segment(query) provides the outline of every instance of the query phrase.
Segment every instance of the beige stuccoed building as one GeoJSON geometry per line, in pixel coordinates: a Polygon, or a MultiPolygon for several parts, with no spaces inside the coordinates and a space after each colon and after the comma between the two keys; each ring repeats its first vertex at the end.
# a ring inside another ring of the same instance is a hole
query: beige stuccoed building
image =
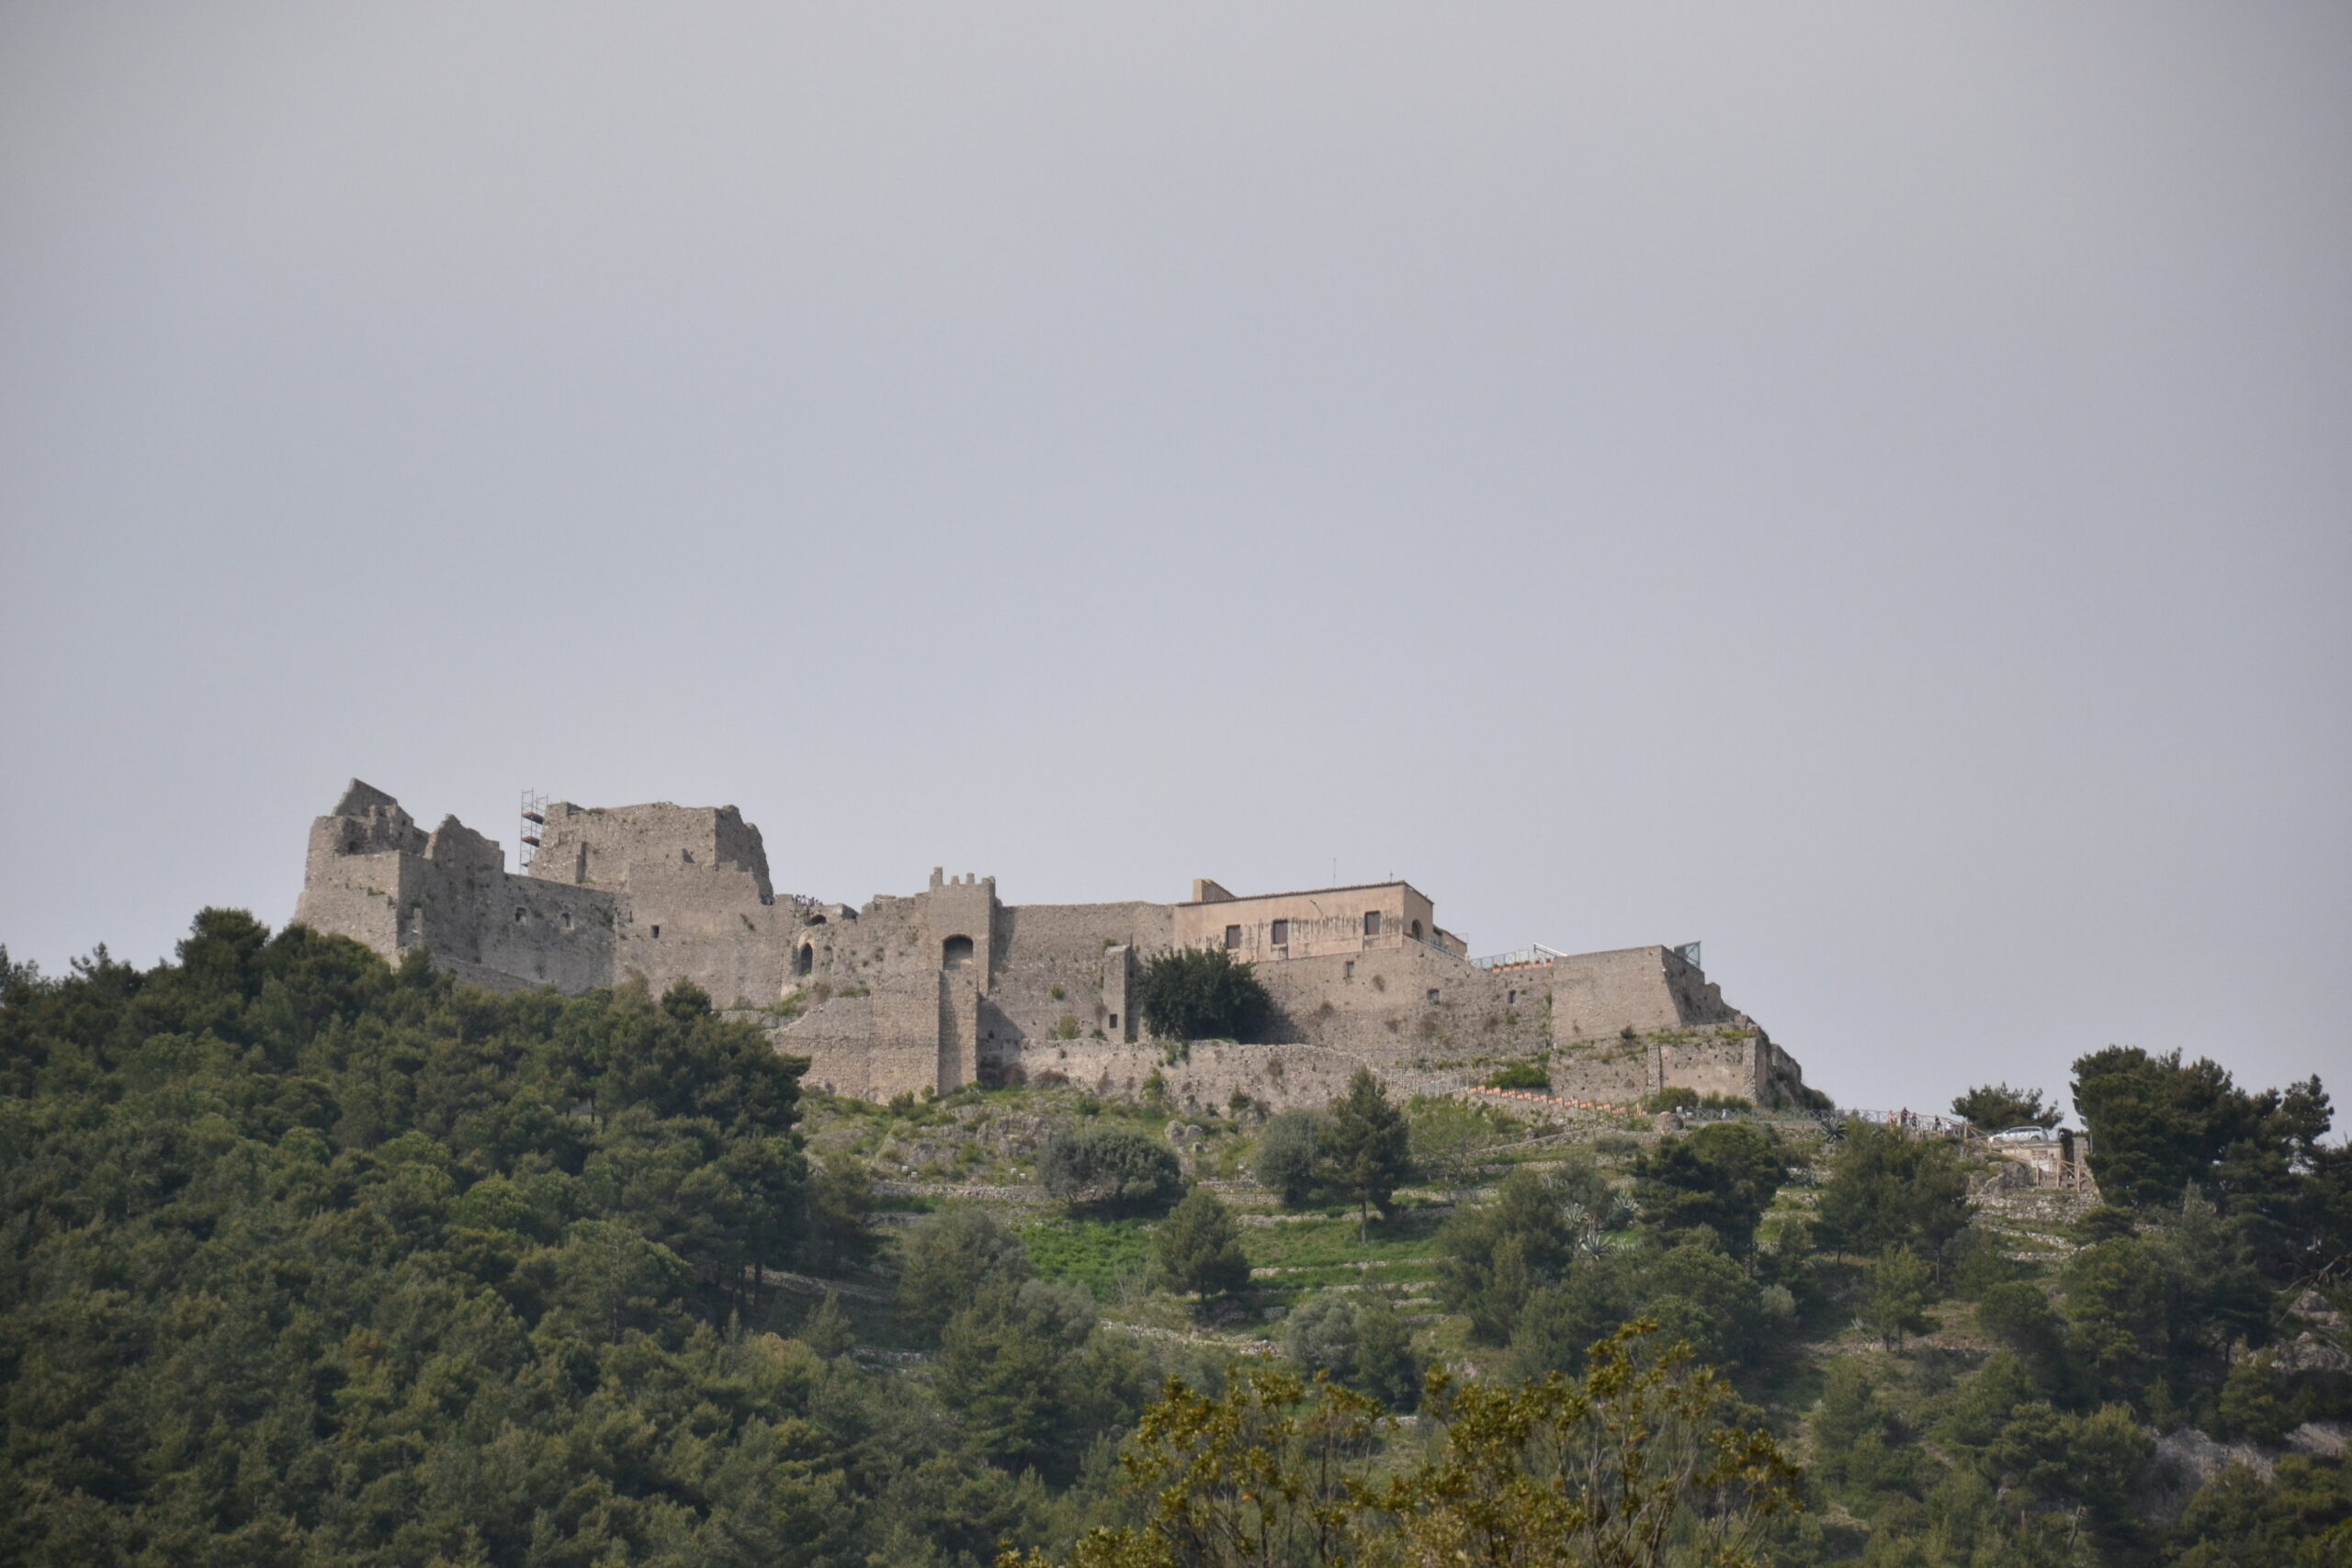
{"type": "Polygon", "coordinates": [[[1266,1106],[1322,1102],[1361,1064],[1412,1089],[1474,1081],[1498,1062],[1544,1053],[1556,1093],[1624,1102],[1671,1084],[1774,1104],[1803,1095],[1799,1066],[1724,998],[1687,949],[1654,945],[1574,955],[1536,947],[1484,959],[1439,924],[1432,899],[1404,880],[1245,897],[1203,878],[1182,902],[1006,905],[993,877],[934,869],[922,890],[850,904],[775,892],[762,834],[733,807],[548,806],[528,868],[509,872],[501,847],[450,818],[425,833],[390,795],[355,780],[333,811],[313,823],[298,921],[362,942],[389,958],[421,947],[437,966],[480,985],[577,993],[637,978],[659,990],[684,980],[767,1023],[780,1049],[807,1058],[811,1086],[868,1098],[1051,1077],[1119,1092],[1159,1071],[1175,1094],[1221,1105],[1237,1093],[1266,1106]],[[1136,1011],[1136,983],[1151,954],[1179,947],[1219,947],[1252,964],[1278,1009],[1267,1043],[1169,1051],[1148,1038],[1136,1011]]]}

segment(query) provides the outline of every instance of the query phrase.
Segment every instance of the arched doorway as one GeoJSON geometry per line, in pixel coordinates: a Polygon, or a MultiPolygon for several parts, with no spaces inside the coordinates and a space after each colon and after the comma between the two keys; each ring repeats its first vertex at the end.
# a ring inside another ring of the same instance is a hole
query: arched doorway
{"type": "Polygon", "coordinates": [[[942,967],[950,970],[961,969],[970,963],[974,953],[974,942],[970,937],[959,934],[947,937],[942,945],[942,967]]]}

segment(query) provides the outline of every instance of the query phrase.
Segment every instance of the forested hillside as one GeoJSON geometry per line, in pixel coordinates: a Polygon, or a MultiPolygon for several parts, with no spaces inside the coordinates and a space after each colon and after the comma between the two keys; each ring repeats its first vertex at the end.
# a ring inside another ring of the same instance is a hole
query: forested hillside
{"type": "MultiPolygon", "coordinates": [[[[1004,1547],[1094,1564],[1840,1561],[1925,1568],[2352,1562],[2352,1490],[2339,1450],[2352,1412],[2352,1172],[2319,1083],[2249,1093],[2211,1065],[2109,1049],[2074,1066],[2105,1202],[2027,1189],[1982,1145],[1721,1108],[1663,1134],[1643,1116],[1552,1129],[1452,1099],[1394,1106],[1368,1077],[1321,1114],[1120,1102],[1046,1085],[880,1107],[803,1098],[795,1064],[690,990],[495,997],[336,940],[207,910],[174,962],[142,973],[97,956],[61,980],[0,962],[0,1561],[36,1563],[986,1564],[1004,1547]],[[1654,1470],[1601,1486],[1570,1461],[1638,1428],[1654,1470]]],[[[2043,1102],[2001,1086],[1971,1101],[2034,1122],[2043,1102]]]]}

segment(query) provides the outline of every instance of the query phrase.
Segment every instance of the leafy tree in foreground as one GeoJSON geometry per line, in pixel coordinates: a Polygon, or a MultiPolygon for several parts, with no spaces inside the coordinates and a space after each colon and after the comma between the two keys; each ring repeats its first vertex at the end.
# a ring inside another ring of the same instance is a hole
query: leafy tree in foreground
{"type": "Polygon", "coordinates": [[[1211,1038],[1247,1040],[1254,1038],[1274,1011],[1272,998],[1248,962],[1235,959],[1224,948],[1193,948],[1159,953],[1146,963],[1137,984],[1136,1004],[1150,1032],[1163,1039],[1184,1041],[1211,1038]]]}
{"type": "MultiPolygon", "coordinates": [[[[1130,1489],[1147,1498],[1140,1525],[1094,1530],[1071,1553],[1073,1568],[1257,1568],[1275,1562],[1326,1568],[1358,1562],[1393,1568],[1662,1568],[1669,1562],[1720,1568],[1746,1562],[1757,1523],[1795,1506],[1796,1466],[1767,1433],[1737,1425],[1738,1404],[1717,1373],[1695,1365],[1683,1349],[1659,1348],[1653,1325],[1630,1325],[1602,1348],[1589,1376],[1491,1388],[1431,1379],[1431,1409],[1440,1431],[1429,1453],[1403,1472],[1375,1479],[1368,1464],[1382,1421],[1380,1405],[1347,1390],[1260,1368],[1235,1368],[1222,1397],[1210,1398],[1176,1382],[1145,1416],[1125,1464],[1130,1489]]],[[[999,1568],[1046,1568],[1049,1558],[1006,1554],[999,1568]]]]}
{"type": "Polygon", "coordinates": [[[2064,1113],[2056,1105],[2045,1105],[2043,1090],[2015,1089],[2005,1083],[1979,1086],[1952,1100],[1951,1111],[1981,1132],[1993,1133],[2027,1125],[2055,1128],[2064,1113]]]}
{"type": "Polygon", "coordinates": [[[1251,1268],[1240,1245],[1239,1230],[1229,1209],[1206,1187],[1196,1187],[1173,1210],[1154,1236],[1155,1257],[1160,1277],[1178,1290],[1193,1294],[1203,1305],[1213,1296],[1230,1294],[1247,1287],[1251,1268]]]}
{"type": "Polygon", "coordinates": [[[1389,1102],[1379,1080],[1368,1068],[1358,1067],[1345,1093],[1331,1104],[1319,1150],[1319,1172],[1323,1185],[1355,1201],[1359,1207],[1360,1240],[1368,1240],[1368,1215],[1374,1206],[1386,1215],[1396,1189],[1409,1173],[1408,1129],[1401,1113],[1389,1102]]]}
{"type": "Polygon", "coordinates": [[[1174,1152],[1164,1143],[1125,1127],[1089,1124],[1057,1133],[1046,1145],[1039,1158],[1039,1178],[1047,1193],[1076,1211],[1120,1216],[1163,1208],[1179,1198],[1184,1190],[1182,1167],[1174,1152]]]}

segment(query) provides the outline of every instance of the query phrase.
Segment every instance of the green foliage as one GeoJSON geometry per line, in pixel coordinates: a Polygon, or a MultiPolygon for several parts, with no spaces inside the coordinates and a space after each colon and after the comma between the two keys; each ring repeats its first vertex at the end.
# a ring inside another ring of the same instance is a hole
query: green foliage
{"type": "Polygon", "coordinates": [[[1871,1369],[1858,1359],[1844,1359],[1832,1362],[1824,1375],[1822,1396],[1808,1423],[1822,1478],[1867,1492],[1905,1492],[1916,1484],[1919,1472],[1918,1457],[1909,1431],[1880,1394],[1871,1369]]]}
{"type": "Polygon", "coordinates": [[[1100,1302],[1110,1302],[1149,1271],[1152,1238],[1143,1221],[1086,1219],[1056,1216],[1022,1225],[1020,1233],[1038,1278],[1084,1287],[1100,1302]]]}
{"type": "Polygon", "coordinates": [[[1977,1086],[1952,1100],[1952,1112],[1982,1132],[1993,1133],[2028,1125],[2054,1128],[2064,1114],[2057,1106],[2045,1104],[2043,1090],[2016,1089],[2005,1083],[1977,1086]]]}
{"type": "Polygon", "coordinates": [[[1844,1127],[1818,1209],[1823,1239],[1845,1250],[1871,1256],[1892,1247],[1907,1247],[1932,1258],[1968,1224],[1967,1179],[1952,1145],[1941,1139],[1918,1137],[1900,1128],[1855,1120],[1844,1127]]]}
{"type": "MultiPolygon", "coordinates": [[[[173,963],[141,972],[99,956],[60,983],[9,976],[0,1015],[0,1560],[17,1563],[370,1564],[650,1562],[851,1567],[879,1560],[973,1564],[1009,1537],[1040,1542],[1068,1532],[1050,1495],[990,1462],[923,1384],[858,1371],[838,1301],[807,1313],[766,1295],[759,1270],[812,1267],[816,1201],[795,1141],[798,1069],[753,1028],[722,1021],[694,989],[499,996],[455,984],[414,956],[395,969],[350,942],[206,910],[173,963]],[[799,1343],[763,1331],[793,1321],[799,1343]]],[[[1091,1397],[1061,1406],[1058,1453],[1096,1441],[1140,1404],[1091,1397]]]]}
{"type": "Polygon", "coordinates": [[[1425,1368],[1413,1345],[1411,1326],[1397,1310],[1392,1291],[1375,1286],[1360,1294],[1354,1310],[1355,1354],[1351,1380],[1353,1387],[1393,1410],[1410,1412],[1418,1408],[1423,1386],[1425,1368]]]}
{"type": "Polygon", "coordinates": [[[2177,1052],[2155,1056],[2137,1048],[2111,1047],[2076,1061],[2073,1093],[2092,1137],[2090,1164],[2107,1202],[2144,1212],[2176,1205],[2193,1184],[2227,1215],[2249,1223],[2248,1237],[2265,1271],[2276,1279],[2352,1254],[2352,1151],[2323,1142],[2332,1118],[2328,1098],[2317,1078],[2254,1095],[2237,1089],[2227,1072],[2208,1059],[2183,1066],[2177,1052]]]}
{"type": "Polygon", "coordinates": [[[1183,1194],[1182,1171],[1175,1153],[1163,1142],[1124,1127],[1098,1122],[1059,1132],[1047,1143],[1039,1159],[1039,1178],[1047,1193],[1074,1211],[1117,1216],[1162,1209],[1183,1194]]]}
{"type": "Polygon", "coordinates": [[[2253,1264],[2244,1223],[2222,1220],[2213,1206],[2191,1196],[2166,1223],[2145,1235],[2118,1236],[2078,1251],[2064,1271],[2069,1363],[2086,1397],[2172,1405],[2198,1402],[2220,1384],[2233,1343],[2267,1339],[2271,1298],[2253,1264]]]}
{"type": "Polygon", "coordinates": [[[1131,1420],[1144,1392],[1140,1370],[1130,1355],[1095,1334],[1095,1306],[1090,1295],[1071,1288],[1031,1280],[1017,1286],[1000,1282],[984,1288],[945,1325],[936,1374],[942,1404],[955,1415],[969,1451],[1012,1475],[1033,1470],[1055,1485],[1070,1483],[1091,1434],[1131,1420]]]}
{"type": "Polygon", "coordinates": [[[2282,1445],[2288,1432],[2297,1425],[2292,1393],[2267,1352],[2245,1357],[2230,1370],[2219,1396],[2217,1427],[2222,1435],[2245,1438],[2273,1449],[2282,1445]]]}
{"type": "Polygon", "coordinates": [[[1395,1190],[1409,1174],[1408,1130],[1402,1113],[1389,1102],[1380,1080],[1367,1068],[1358,1067],[1345,1093],[1332,1103],[1317,1145],[1317,1185],[1354,1201],[1359,1207],[1360,1236],[1368,1230],[1369,1212],[1375,1206],[1387,1214],[1395,1190]]]}
{"type": "Polygon", "coordinates": [[[1485,1080],[1486,1087],[1498,1089],[1548,1092],[1550,1086],[1549,1071],[1541,1063],[1523,1061],[1511,1063],[1497,1070],[1485,1080]]]}
{"type": "Polygon", "coordinates": [[[847,1155],[835,1155],[810,1173],[808,1189],[808,1216],[811,1263],[828,1271],[866,1261],[876,1248],[871,1223],[876,1201],[871,1171],[864,1162],[847,1155]]]}
{"type": "Polygon", "coordinates": [[[1635,1194],[1645,1222],[1668,1234],[1703,1227],[1713,1231],[1729,1251],[1742,1255],[1752,1249],[1758,1223],[1787,1174],[1787,1153],[1770,1132],[1742,1122],[1709,1124],[1686,1134],[1666,1139],[1636,1158],[1635,1194]]]}
{"type": "Polygon", "coordinates": [[[1136,1006],[1153,1035],[1177,1041],[1214,1038],[1252,1040],[1273,1013],[1272,998],[1248,962],[1236,960],[1223,948],[1193,948],[1158,953],[1144,965],[1136,988],[1136,1006]]]}
{"type": "Polygon", "coordinates": [[[1259,1185],[1280,1195],[1286,1208],[1305,1207],[1315,1196],[1327,1120],[1318,1112],[1297,1111],[1280,1113],[1270,1120],[1258,1136],[1251,1173],[1259,1185]]]}
{"type": "Polygon", "coordinates": [[[1018,1286],[1034,1273],[1024,1245],[991,1213],[977,1206],[959,1205],[927,1214],[902,1233],[896,1254],[899,1271],[895,1298],[900,1320],[921,1337],[933,1339],[977,1292],[993,1286],[1018,1286]]]}
{"type": "Polygon", "coordinates": [[[2041,1287],[2021,1280],[1998,1285],[1986,1292],[1978,1304],[1977,1323],[1994,1340],[2008,1348],[2045,1394],[2064,1390],[2067,1380],[2065,1326],[2041,1287]]]}
{"type": "Polygon", "coordinates": [[[2290,1455],[2279,1461],[2274,1480],[2266,1485],[2247,1466],[2233,1465],[2199,1490],[2180,1517],[2174,1533],[2180,1568],[2336,1568],[2352,1558],[2352,1468],[2290,1455]]]}
{"type": "Polygon", "coordinates": [[[1454,1098],[1431,1098],[1414,1100],[1408,1109],[1408,1151],[1410,1165],[1427,1181],[1453,1190],[1472,1184],[1487,1167],[1489,1151],[1510,1137],[1510,1126],[1491,1108],[1454,1098]]]}
{"type": "Polygon", "coordinates": [[[1928,1265],[1906,1247],[1889,1245],[1871,1266],[1869,1293],[1862,1315],[1863,1324],[1889,1348],[1899,1348],[1906,1335],[1926,1331],[1929,1323],[1925,1312],[1931,1296],[1931,1276],[1928,1265]]]}
{"type": "Polygon", "coordinates": [[[1748,1357],[1766,1326],[1761,1289],[1739,1264],[1724,1254],[1712,1236],[1698,1235],[1675,1246],[1659,1245],[1655,1238],[1638,1247],[1579,1257],[1560,1282],[1530,1292],[1510,1330],[1509,1365],[1513,1377],[1531,1378],[1555,1373],[1582,1376],[1590,1348],[1637,1317],[1657,1323],[1668,1342],[1685,1344],[1703,1361],[1734,1364],[1748,1357]]]}
{"type": "Polygon", "coordinates": [[[1179,1203],[1156,1233],[1153,1245],[1159,1276],[1174,1289],[1192,1294],[1204,1304],[1212,1296],[1229,1294],[1247,1287],[1251,1267],[1240,1246],[1239,1231],[1230,1211],[1206,1187],[1197,1187],[1179,1203]]]}
{"type": "Polygon", "coordinates": [[[1352,1383],[1359,1341],[1354,1307],[1348,1294],[1329,1291],[1308,1298],[1291,1312],[1285,1325],[1284,1349],[1289,1358],[1307,1373],[1324,1375],[1338,1382],[1352,1383]]]}
{"type": "Polygon", "coordinates": [[[1491,1202],[1457,1211],[1442,1228],[1437,1240],[1439,1296],[1449,1311],[1467,1314],[1474,1339],[1491,1346],[1508,1343],[1530,1293],[1566,1276],[1586,1228],[1555,1185],[1532,1171],[1519,1168],[1505,1178],[1491,1202]]]}
{"type": "MultiPolygon", "coordinates": [[[[1407,1468],[1383,1475],[1371,1465],[1382,1423],[1380,1406],[1350,1390],[1256,1367],[1236,1368],[1221,1398],[1176,1384],[1146,1414],[1125,1464],[1141,1520],[1088,1535],[1069,1560],[1074,1568],[1229,1568],[1479,1563],[1527,1568],[1662,1568],[1669,1562],[1724,1568],[1743,1562],[1757,1522],[1794,1506],[1796,1467],[1766,1432],[1740,1425],[1741,1410],[1718,1375],[1657,1344],[1656,1330],[1641,1325],[1611,1339],[1589,1377],[1492,1388],[1432,1380],[1438,1426],[1430,1448],[1407,1468]]],[[[1050,1558],[1006,1556],[1000,1568],[1046,1568],[1050,1558]]]]}
{"type": "Polygon", "coordinates": [[[1419,1404],[1424,1370],[1412,1346],[1409,1329],[1387,1290],[1374,1289],[1357,1293],[1334,1291],[1310,1297],[1292,1313],[1285,1328],[1285,1353],[1304,1370],[1361,1392],[1391,1409],[1410,1411],[1419,1404]]]}
{"type": "Polygon", "coordinates": [[[819,1355],[831,1358],[847,1354],[854,1347],[854,1330],[837,1295],[827,1291],[795,1335],[819,1355]]]}

